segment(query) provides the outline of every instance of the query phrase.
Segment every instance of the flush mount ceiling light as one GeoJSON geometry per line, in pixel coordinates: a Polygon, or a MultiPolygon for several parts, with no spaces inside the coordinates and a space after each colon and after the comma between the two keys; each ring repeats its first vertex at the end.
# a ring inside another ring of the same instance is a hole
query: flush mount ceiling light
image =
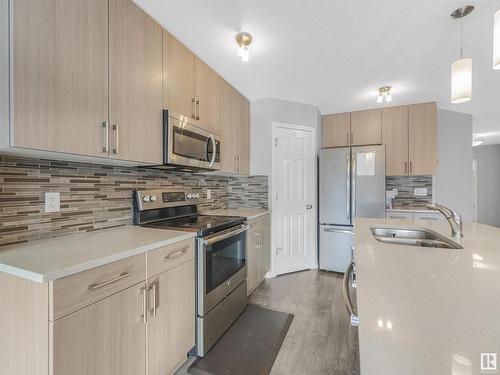
{"type": "Polygon", "coordinates": [[[382,103],[385,97],[386,102],[392,102],[392,98],[391,91],[390,93],[391,87],[389,86],[385,86],[378,89],[379,93],[377,97],[377,103],[382,103]]]}
{"type": "Polygon", "coordinates": [[[499,10],[495,13],[494,18],[494,31],[493,52],[493,69],[498,70],[500,70],[500,10],[499,10]]]}
{"type": "Polygon", "coordinates": [[[241,32],[237,34],[235,38],[238,45],[238,49],[237,53],[239,57],[240,57],[242,61],[247,62],[249,61],[249,51],[248,47],[252,42],[252,35],[246,32],[241,32]]]}
{"type": "Polygon", "coordinates": [[[451,103],[456,104],[470,101],[472,97],[472,58],[463,58],[463,18],[472,12],[474,7],[470,5],[469,6],[465,6],[455,10],[451,15],[454,19],[460,19],[460,58],[451,64],[451,103]]]}

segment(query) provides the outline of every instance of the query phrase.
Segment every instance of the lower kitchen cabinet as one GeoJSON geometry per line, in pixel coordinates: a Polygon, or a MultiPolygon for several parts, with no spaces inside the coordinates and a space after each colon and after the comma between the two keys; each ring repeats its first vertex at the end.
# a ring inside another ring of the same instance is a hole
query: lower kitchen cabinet
{"type": "Polygon", "coordinates": [[[266,273],[270,270],[271,260],[271,244],[270,240],[271,232],[269,215],[265,215],[249,221],[250,228],[248,232],[247,243],[247,294],[249,294],[264,280],[266,273]]]}
{"type": "Polygon", "coordinates": [[[148,368],[148,375],[162,375],[171,374],[179,368],[186,360],[186,354],[192,349],[195,344],[195,264],[193,259],[148,281],[148,290],[150,294],[147,328],[148,368]]]}
{"type": "Polygon", "coordinates": [[[187,360],[187,353],[195,346],[195,272],[194,239],[188,239],[141,254],[45,283],[39,283],[0,272],[0,299],[2,306],[0,310],[0,374],[17,375],[171,375],[187,360]]]}
{"type": "Polygon", "coordinates": [[[134,375],[145,374],[145,344],[146,334],[145,327],[141,319],[143,312],[142,302],[144,293],[144,283],[141,283],[58,320],[50,323],[51,349],[52,366],[51,375],[134,375]]]}

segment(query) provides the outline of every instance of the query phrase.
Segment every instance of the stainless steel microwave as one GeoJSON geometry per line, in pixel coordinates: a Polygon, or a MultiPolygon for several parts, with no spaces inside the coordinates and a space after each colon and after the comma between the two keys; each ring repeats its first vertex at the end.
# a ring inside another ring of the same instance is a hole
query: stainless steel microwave
{"type": "Polygon", "coordinates": [[[221,139],[220,135],[215,134],[190,123],[190,118],[173,112],[168,110],[163,110],[163,166],[155,166],[155,168],[195,170],[219,170],[221,161],[221,139]]]}

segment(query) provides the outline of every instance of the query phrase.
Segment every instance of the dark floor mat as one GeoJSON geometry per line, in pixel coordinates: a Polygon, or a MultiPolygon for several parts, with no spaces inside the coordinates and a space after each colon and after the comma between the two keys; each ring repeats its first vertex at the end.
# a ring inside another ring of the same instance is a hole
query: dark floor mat
{"type": "Polygon", "coordinates": [[[194,375],[265,375],[269,374],[288,330],[293,319],[293,315],[250,304],[242,314],[208,353],[205,357],[197,359],[189,369],[188,373],[194,375]]]}

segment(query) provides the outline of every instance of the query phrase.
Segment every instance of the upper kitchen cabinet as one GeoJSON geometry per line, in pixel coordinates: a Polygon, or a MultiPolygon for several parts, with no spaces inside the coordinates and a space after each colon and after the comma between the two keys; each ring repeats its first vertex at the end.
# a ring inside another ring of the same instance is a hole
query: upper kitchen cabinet
{"type": "Polygon", "coordinates": [[[337,147],[348,146],[350,145],[351,119],[351,113],[340,113],[338,114],[334,114],[326,115],[322,116],[322,147],[337,147]]]}
{"type": "Polygon", "coordinates": [[[100,0],[72,1],[44,0],[16,0],[10,2],[12,9],[12,68],[11,85],[12,91],[11,146],[33,149],[96,156],[107,156],[107,137],[105,123],[108,118],[108,2],[100,0]]]}
{"type": "Polygon", "coordinates": [[[437,166],[437,113],[436,102],[427,103],[412,105],[408,107],[409,156],[409,175],[433,175],[437,166]]]}
{"type": "Polygon", "coordinates": [[[195,96],[196,100],[195,107],[195,114],[199,126],[219,134],[221,133],[220,116],[221,79],[219,75],[203,62],[199,58],[195,57],[195,74],[195,96]]]}
{"type": "Polygon", "coordinates": [[[110,151],[110,157],[120,159],[138,161],[148,163],[162,163],[162,117],[163,103],[162,72],[163,68],[162,55],[162,27],[130,0],[109,0],[109,44],[110,52],[109,87],[110,151]]]}
{"type": "Polygon", "coordinates": [[[195,94],[194,90],[195,84],[195,55],[169,33],[163,30],[163,64],[164,86],[164,107],[172,111],[189,117],[195,119],[195,94]]]}
{"type": "Polygon", "coordinates": [[[250,170],[250,105],[248,100],[229,84],[225,81],[221,80],[220,120],[223,139],[221,147],[221,170],[224,172],[240,174],[249,174],[250,170]]]}
{"type": "Polygon", "coordinates": [[[250,175],[250,107],[250,103],[248,99],[238,93],[239,97],[240,109],[240,125],[238,129],[238,143],[239,147],[238,156],[238,173],[244,175],[250,175]]]}
{"type": "Polygon", "coordinates": [[[351,112],[351,124],[350,145],[368,145],[381,144],[382,132],[382,111],[379,109],[370,110],[351,112]]]}
{"type": "Polygon", "coordinates": [[[409,173],[408,148],[408,106],[400,106],[396,107],[386,108],[382,109],[382,144],[384,144],[386,148],[386,175],[405,175],[409,173]]]}

